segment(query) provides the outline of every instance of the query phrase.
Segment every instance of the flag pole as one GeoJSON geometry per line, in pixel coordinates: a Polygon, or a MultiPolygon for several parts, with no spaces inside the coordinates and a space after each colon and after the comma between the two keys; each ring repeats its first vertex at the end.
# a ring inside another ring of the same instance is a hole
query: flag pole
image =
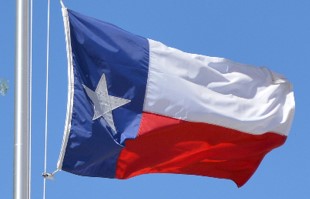
{"type": "Polygon", "coordinates": [[[13,193],[14,199],[30,199],[29,170],[29,57],[29,9],[29,4],[28,0],[16,0],[16,33],[15,66],[15,97],[14,140],[14,166],[13,193]]]}

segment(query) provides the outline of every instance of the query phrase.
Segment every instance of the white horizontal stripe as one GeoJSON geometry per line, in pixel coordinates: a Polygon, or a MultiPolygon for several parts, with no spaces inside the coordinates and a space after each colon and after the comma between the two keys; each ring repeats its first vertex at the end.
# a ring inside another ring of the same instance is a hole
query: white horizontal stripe
{"type": "Polygon", "coordinates": [[[144,111],[171,117],[187,121],[208,123],[218,125],[253,134],[261,134],[267,132],[275,132],[283,135],[287,135],[289,131],[294,112],[294,96],[289,82],[283,77],[264,68],[259,68],[230,61],[226,59],[186,53],[176,49],[168,47],[158,42],[149,39],[150,49],[149,74],[144,106],[144,111]]]}

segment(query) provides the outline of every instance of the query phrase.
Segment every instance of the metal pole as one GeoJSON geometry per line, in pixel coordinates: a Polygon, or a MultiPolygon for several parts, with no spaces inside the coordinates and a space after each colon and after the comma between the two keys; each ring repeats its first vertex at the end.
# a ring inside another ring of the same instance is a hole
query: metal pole
{"type": "Polygon", "coordinates": [[[16,0],[16,39],[15,62],[15,119],[14,126],[15,124],[14,149],[14,188],[13,193],[14,199],[26,199],[30,198],[29,179],[29,7],[28,0],[16,0]]]}

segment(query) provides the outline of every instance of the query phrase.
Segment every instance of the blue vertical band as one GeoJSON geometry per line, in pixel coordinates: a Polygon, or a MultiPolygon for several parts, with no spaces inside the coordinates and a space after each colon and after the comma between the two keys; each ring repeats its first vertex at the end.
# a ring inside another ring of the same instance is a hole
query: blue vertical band
{"type": "Polygon", "coordinates": [[[141,120],[148,71],[149,53],[149,48],[147,39],[134,35],[115,26],[80,14],[74,11],[68,10],[73,61],[74,81],[74,92],[72,114],[71,127],[63,162],[62,170],[81,175],[113,178],[115,174],[115,170],[117,159],[126,139],[135,139],[141,120]],[[94,112],[94,106],[84,90],[83,85],[94,91],[103,73],[106,77],[107,85],[109,95],[126,99],[131,100],[129,103],[112,111],[113,119],[117,131],[115,134],[103,117],[93,120],[94,112]]]}

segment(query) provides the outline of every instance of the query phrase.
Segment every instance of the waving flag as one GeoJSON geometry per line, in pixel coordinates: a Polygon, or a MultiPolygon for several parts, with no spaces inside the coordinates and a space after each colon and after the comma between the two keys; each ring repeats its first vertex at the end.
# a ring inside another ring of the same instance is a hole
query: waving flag
{"type": "Polygon", "coordinates": [[[147,173],[169,173],[199,175],[233,180],[238,186],[242,186],[253,174],[266,154],[286,141],[294,113],[294,98],[290,83],[283,77],[265,68],[260,68],[234,62],[226,59],[186,53],[166,46],[162,43],[135,35],[108,23],[63,8],[68,57],[69,85],[67,116],[62,148],[58,164],[58,169],[80,175],[124,179],[147,173]]]}

